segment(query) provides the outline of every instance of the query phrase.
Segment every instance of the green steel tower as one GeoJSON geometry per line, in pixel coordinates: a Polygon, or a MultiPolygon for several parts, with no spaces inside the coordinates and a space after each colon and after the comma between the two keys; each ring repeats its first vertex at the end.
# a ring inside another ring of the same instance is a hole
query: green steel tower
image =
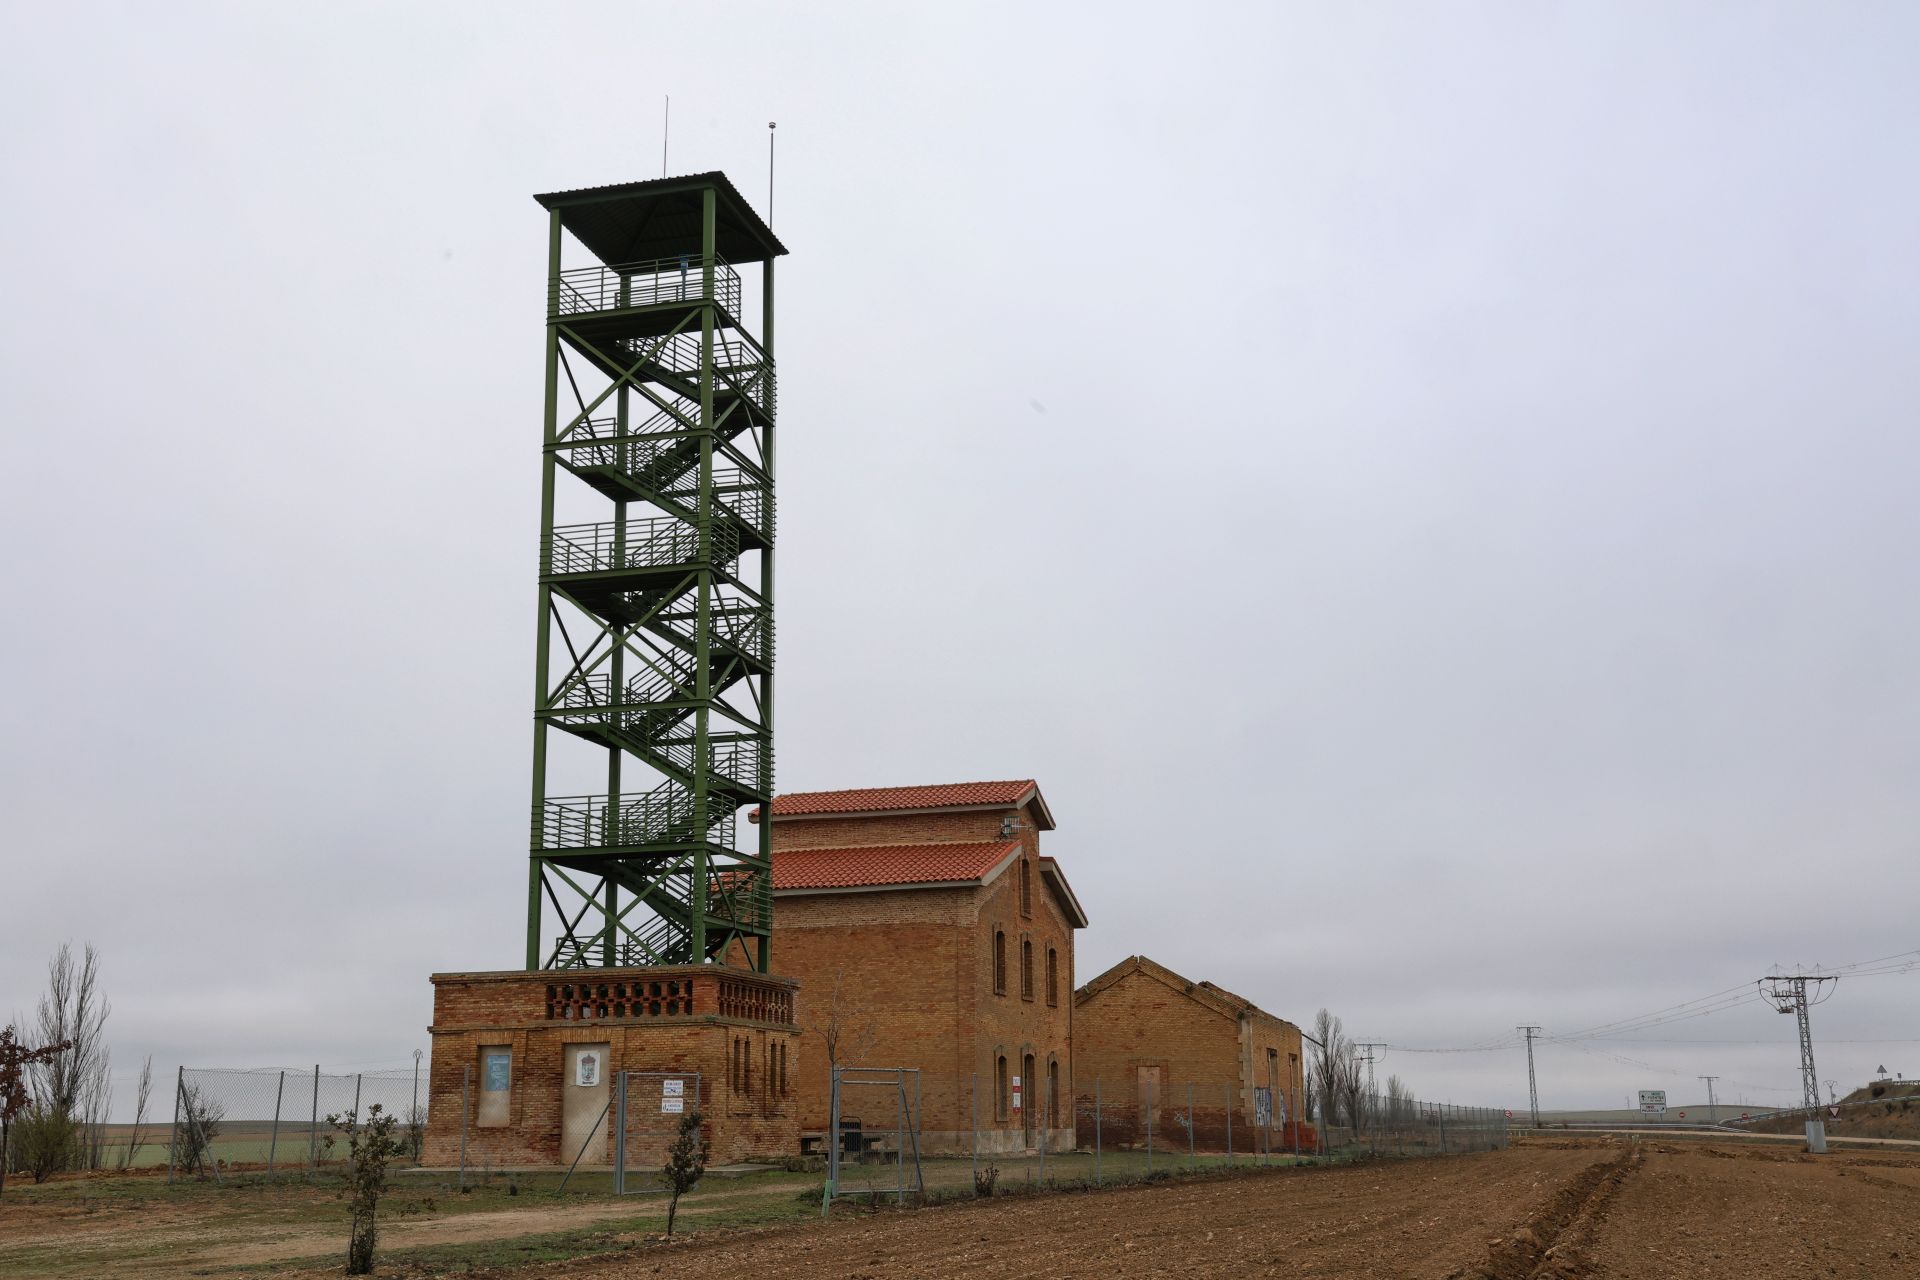
{"type": "Polygon", "coordinates": [[[742,806],[770,804],[773,792],[774,260],[787,250],[721,172],[538,195],[549,214],[545,394],[527,954],[528,969],[729,963],[767,972],[771,915],[770,824],[760,823],[743,850],[736,821],[742,806]],[[759,338],[746,329],[741,269],[760,267],[759,338]],[[564,266],[570,242],[593,262],[564,266]]]}

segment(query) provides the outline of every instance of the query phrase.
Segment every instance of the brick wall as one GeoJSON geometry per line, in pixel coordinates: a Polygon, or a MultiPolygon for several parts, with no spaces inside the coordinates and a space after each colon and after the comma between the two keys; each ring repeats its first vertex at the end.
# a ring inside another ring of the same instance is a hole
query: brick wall
{"type": "MultiPolygon", "coordinates": [[[[463,1113],[466,1121],[466,1151],[469,1167],[571,1164],[576,1152],[563,1150],[561,1108],[566,1045],[606,1043],[609,1047],[607,1071],[699,1072],[705,1125],[715,1162],[784,1157],[798,1150],[796,1075],[805,1065],[798,1029],[772,1021],[723,1017],[717,1011],[723,982],[791,999],[793,984],[716,966],[669,968],[434,974],[435,1006],[429,1074],[430,1106],[425,1158],[429,1164],[453,1165],[459,1162],[463,1113]],[[682,982],[692,991],[692,1013],[631,1017],[549,1018],[550,988],[585,983],[612,985],[682,982]],[[512,1049],[512,1067],[505,1126],[478,1126],[482,1047],[502,1045],[512,1049]],[[756,1073],[747,1080],[730,1071],[736,1038],[749,1042],[756,1073]],[[787,1091],[764,1066],[781,1045],[787,1050],[787,1091]],[[470,1067],[472,1077],[463,1108],[463,1082],[470,1067]]],[[[666,1140],[666,1123],[630,1125],[630,1169],[657,1165],[666,1140]]],[[[589,1151],[582,1164],[605,1165],[612,1159],[611,1121],[604,1138],[589,1151]]]]}

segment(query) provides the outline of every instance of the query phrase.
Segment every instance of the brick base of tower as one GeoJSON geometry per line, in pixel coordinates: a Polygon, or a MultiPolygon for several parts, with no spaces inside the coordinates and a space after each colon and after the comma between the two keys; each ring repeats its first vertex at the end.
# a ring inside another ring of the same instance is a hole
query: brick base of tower
{"type": "Polygon", "coordinates": [[[429,1103],[424,1159],[429,1165],[454,1166],[460,1162],[463,1136],[468,1167],[557,1166],[608,1167],[613,1159],[615,1081],[618,1073],[648,1073],[628,1080],[628,1170],[658,1168],[680,1113],[699,1108],[714,1164],[780,1158],[799,1153],[798,1060],[800,1032],[794,1021],[796,982],[743,969],[705,965],[435,974],[429,1103]]]}

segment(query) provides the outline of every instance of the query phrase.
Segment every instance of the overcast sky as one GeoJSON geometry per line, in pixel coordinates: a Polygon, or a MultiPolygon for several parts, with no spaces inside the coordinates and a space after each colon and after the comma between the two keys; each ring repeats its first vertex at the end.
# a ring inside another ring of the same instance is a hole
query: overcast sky
{"type": "MultiPolygon", "coordinates": [[[[0,99],[0,661],[14,675],[0,743],[0,1011],[32,1006],[46,955],[65,938],[103,948],[118,1064],[402,1066],[426,1039],[432,970],[514,967],[522,957],[545,222],[530,193],[659,175],[662,95],[672,94],[671,172],[723,169],[765,209],[767,120],[779,120],[781,467],[779,783],[785,790],[1035,776],[1061,825],[1047,838],[1093,920],[1076,953],[1081,982],[1136,951],[1305,1023],[1326,1004],[1425,1097],[1524,1103],[1524,1052],[1409,1053],[1511,1040],[1519,1022],[1564,1035],[1730,988],[1784,965],[1837,965],[1920,947],[1920,434],[1920,183],[1913,160],[1920,12],[1900,4],[662,5],[45,4],[2,1],[0,99]]],[[[1641,1087],[1789,1104],[1799,1089],[1791,1022],[1756,1004],[1540,1053],[1543,1106],[1615,1105],[1641,1087]]],[[[1920,973],[1846,980],[1815,1016],[1821,1073],[1852,1086],[1881,1064],[1920,1075],[1920,973]]]]}

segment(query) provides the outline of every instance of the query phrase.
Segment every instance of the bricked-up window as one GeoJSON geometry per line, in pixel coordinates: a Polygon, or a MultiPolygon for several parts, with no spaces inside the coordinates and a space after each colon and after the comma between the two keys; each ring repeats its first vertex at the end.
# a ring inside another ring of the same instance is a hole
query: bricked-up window
{"type": "Polygon", "coordinates": [[[1059,1095],[1059,1065],[1057,1059],[1049,1059],[1047,1074],[1047,1122],[1049,1127],[1059,1127],[1061,1123],[1059,1095]]]}
{"type": "Polygon", "coordinates": [[[1020,910],[1023,916],[1031,916],[1032,912],[1031,879],[1031,870],[1030,863],[1023,858],[1019,865],[1019,882],[1020,910]]]}
{"type": "Polygon", "coordinates": [[[1050,1006],[1058,1006],[1058,965],[1056,948],[1049,946],[1046,955],[1046,1003],[1050,1006]]]}
{"type": "Polygon", "coordinates": [[[1030,1001],[1034,997],[1033,946],[1031,939],[1023,938],[1021,944],[1021,997],[1030,1001]]]}
{"type": "Polygon", "coordinates": [[[778,1045],[778,1091],[781,1097],[788,1096],[789,1091],[787,1065],[788,1061],[788,1045],[783,1041],[778,1045]]]}
{"type": "Polygon", "coordinates": [[[1001,1054],[996,1060],[995,1083],[995,1117],[1002,1122],[1009,1118],[1010,1098],[1010,1089],[1007,1058],[1001,1054]]]}
{"type": "Polygon", "coordinates": [[[1004,931],[995,929],[993,940],[992,967],[992,980],[994,993],[1004,995],[1006,991],[1006,939],[1004,931]]]}

